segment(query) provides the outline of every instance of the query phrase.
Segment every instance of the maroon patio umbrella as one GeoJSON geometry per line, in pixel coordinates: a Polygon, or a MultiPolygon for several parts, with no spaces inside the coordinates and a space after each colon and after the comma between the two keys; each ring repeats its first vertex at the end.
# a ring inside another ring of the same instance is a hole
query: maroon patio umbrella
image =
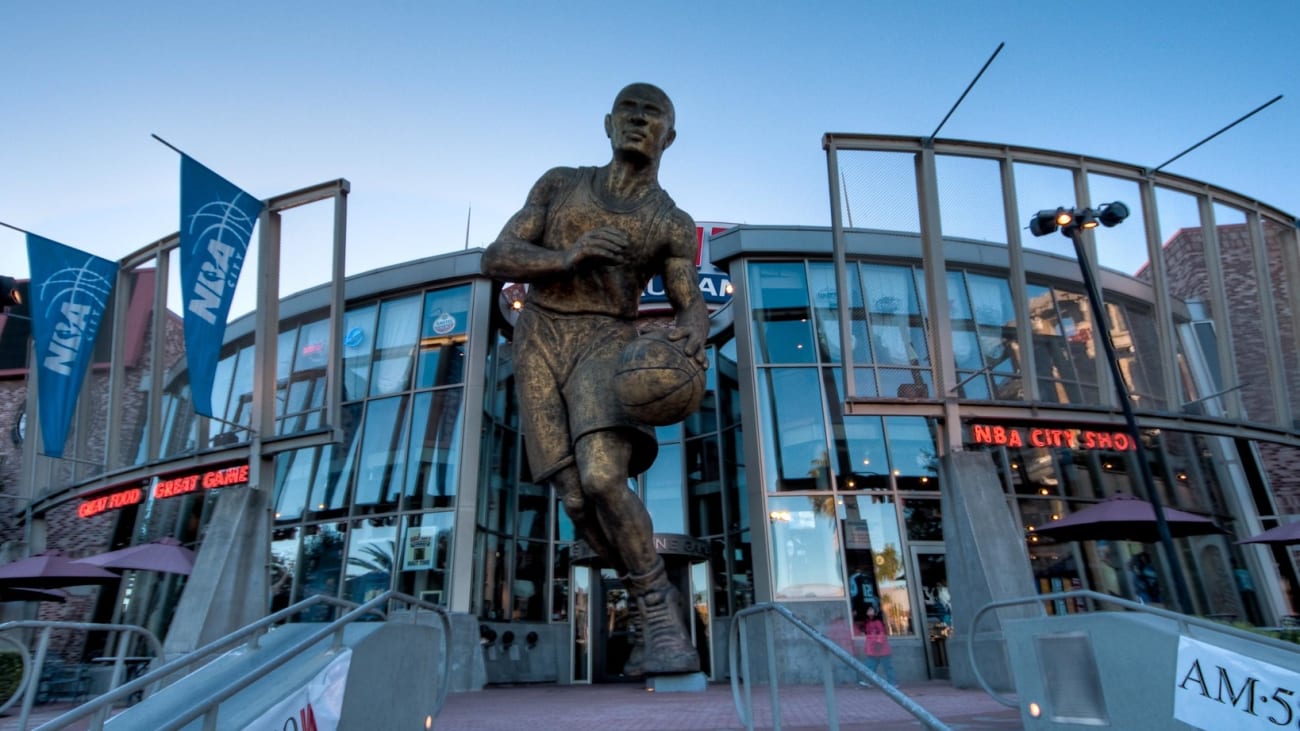
{"type": "Polygon", "coordinates": [[[188,575],[194,566],[195,552],[182,546],[176,538],[165,537],[152,542],[133,546],[77,560],[79,563],[106,568],[148,570],[188,575]]]}
{"type": "Polygon", "coordinates": [[[51,550],[0,566],[0,586],[45,589],[61,587],[110,583],[120,578],[118,575],[98,567],[74,561],[64,556],[57,550],[51,550]]]}
{"type": "Polygon", "coordinates": [[[1265,544],[1288,545],[1300,544],[1300,521],[1287,523],[1253,536],[1237,541],[1238,544],[1261,543],[1265,544]]]}
{"type": "Polygon", "coordinates": [[[39,589],[27,587],[0,587],[0,602],[25,601],[49,601],[63,603],[67,602],[68,594],[60,589],[39,589]]]}
{"type": "MultiPolygon", "coordinates": [[[[1153,504],[1128,494],[1116,494],[1100,502],[1068,515],[1061,519],[1036,528],[1035,533],[1062,541],[1095,540],[1126,540],[1153,544],[1160,540],[1153,504]]],[[[1226,532],[1207,517],[1166,507],[1162,510],[1170,535],[1175,538],[1226,532]]]]}

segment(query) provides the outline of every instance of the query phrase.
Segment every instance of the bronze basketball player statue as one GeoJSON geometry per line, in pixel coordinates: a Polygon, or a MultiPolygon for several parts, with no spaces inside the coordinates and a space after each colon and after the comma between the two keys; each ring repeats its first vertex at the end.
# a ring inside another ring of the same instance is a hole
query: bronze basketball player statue
{"type": "Polygon", "coordinates": [[[515,327],[513,350],[522,424],[533,480],[553,485],[578,533],[608,566],[618,571],[637,610],[641,633],[625,674],[667,674],[699,671],[699,658],[689,638],[681,596],[668,580],[662,559],[654,549],[651,517],[627,481],[650,467],[658,450],[654,430],[628,412],[610,386],[623,347],[635,339],[640,293],[654,275],[660,275],[676,317],[666,336],[702,367],[709,320],[697,283],[695,223],[658,185],[658,170],[662,154],[676,136],[672,101],[656,86],[637,83],[620,90],[604,123],[614,154],[603,168],[553,168],[536,181],[523,208],[513,215],[482,257],[482,273],[498,280],[530,285],[515,327]]]}

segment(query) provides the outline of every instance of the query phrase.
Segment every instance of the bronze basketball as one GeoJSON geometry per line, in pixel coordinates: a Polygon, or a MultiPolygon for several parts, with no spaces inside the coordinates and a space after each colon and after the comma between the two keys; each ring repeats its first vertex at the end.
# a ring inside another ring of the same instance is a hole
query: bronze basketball
{"type": "Polygon", "coordinates": [[[699,408],[706,386],[705,369],[693,358],[686,355],[680,345],[684,341],[669,341],[666,330],[657,330],[643,335],[632,341],[622,350],[613,383],[615,396],[630,415],[644,423],[655,426],[663,426],[681,421],[699,408]]]}

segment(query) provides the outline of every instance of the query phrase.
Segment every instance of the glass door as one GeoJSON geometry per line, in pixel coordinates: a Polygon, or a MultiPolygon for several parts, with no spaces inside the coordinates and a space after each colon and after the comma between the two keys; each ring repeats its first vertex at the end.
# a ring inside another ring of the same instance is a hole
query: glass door
{"type": "Polygon", "coordinates": [[[946,558],[943,544],[913,544],[912,551],[921,609],[921,626],[927,650],[927,659],[931,679],[949,679],[949,666],[947,650],[947,642],[953,631],[949,590],[947,585],[946,558]]]}

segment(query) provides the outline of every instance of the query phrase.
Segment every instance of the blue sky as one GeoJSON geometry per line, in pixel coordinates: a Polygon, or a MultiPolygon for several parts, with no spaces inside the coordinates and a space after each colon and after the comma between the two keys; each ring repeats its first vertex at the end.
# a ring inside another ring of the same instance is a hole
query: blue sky
{"type": "MultiPolygon", "coordinates": [[[[829,224],[823,132],[929,135],[1000,42],[1007,45],[939,136],[1057,149],[1147,166],[1157,165],[1280,93],[1286,98],[1165,169],[1213,183],[1297,214],[1300,208],[1300,47],[1294,43],[1300,8],[1295,0],[1144,2],[673,2],[632,5],[591,2],[192,2],[0,2],[0,220],[108,258],[118,258],[178,229],[178,156],[149,136],[154,132],[261,198],[338,178],[350,180],[348,272],[352,273],[465,247],[469,207],[468,245],[489,243],[543,170],[555,165],[601,164],[609,158],[601,120],[618,88],[632,81],[652,81],[667,90],[677,105],[679,138],[662,163],[662,184],[696,220],[799,225],[829,224]]],[[[285,214],[287,288],[323,280],[320,235],[329,208],[319,205],[285,214]]],[[[23,236],[0,228],[0,273],[27,276],[23,236]]]]}

